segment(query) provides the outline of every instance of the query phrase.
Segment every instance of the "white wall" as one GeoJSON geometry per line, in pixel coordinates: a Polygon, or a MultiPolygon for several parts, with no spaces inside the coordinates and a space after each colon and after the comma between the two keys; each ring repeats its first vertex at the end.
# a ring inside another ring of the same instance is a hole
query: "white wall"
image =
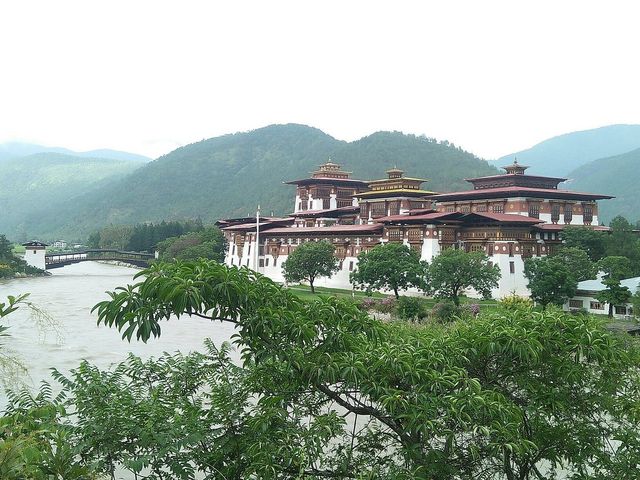
{"type": "Polygon", "coordinates": [[[46,250],[43,248],[35,249],[27,247],[23,258],[27,264],[33,267],[37,268],[41,270],[46,270],[46,265],[45,256],[46,250]]]}

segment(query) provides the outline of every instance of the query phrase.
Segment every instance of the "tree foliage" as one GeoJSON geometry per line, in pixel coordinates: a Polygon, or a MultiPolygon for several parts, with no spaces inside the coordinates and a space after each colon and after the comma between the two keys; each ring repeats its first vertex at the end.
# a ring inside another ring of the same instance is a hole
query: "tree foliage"
{"type": "MultiPolygon", "coordinates": [[[[200,377],[183,370],[183,358],[178,358],[171,375],[164,365],[143,367],[139,360],[117,369],[119,379],[94,371],[70,383],[70,398],[79,386],[84,407],[78,409],[82,429],[112,434],[84,453],[105,458],[125,450],[127,466],[151,464],[162,454],[160,446],[170,445],[165,461],[180,465],[180,449],[171,450],[177,428],[186,433],[180,447],[191,453],[191,441],[201,440],[202,450],[193,450],[193,465],[207,473],[213,465],[219,478],[330,478],[435,479],[554,478],[558,469],[576,478],[632,478],[640,456],[638,353],[635,346],[611,336],[594,317],[567,315],[555,309],[540,313],[525,309],[490,313],[442,328],[376,322],[350,303],[331,298],[306,302],[257,273],[203,261],[151,266],[137,284],[111,293],[111,299],[96,305],[100,322],[117,327],[127,339],[134,336],[145,341],[160,334],[160,321],[194,315],[231,322],[236,326],[235,342],[242,353],[243,367],[235,369],[225,356],[208,351],[213,371],[195,361],[200,377]],[[212,374],[221,380],[210,383],[211,401],[199,402],[194,387],[212,374]],[[158,433],[145,439],[146,444],[128,439],[144,432],[150,422],[158,433]],[[184,389],[186,396],[176,396],[175,390],[184,389]]],[[[176,468],[167,464],[161,470],[176,468]]]]}
{"type": "Polygon", "coordinates": [[[627,257],[621,256],[607,256],[598,261],[596,265],[598,270],[604,273],[607,278],[619,280],[629,278],[632,274],[631,262],[627,257]]]}
{"type": "Polygon", "coordinates": [[[606,288],[598,293],[595,297],[601,302],[609,304],[608,315],[609,317],[613,317],[613,312],[614,306],[620,305],[624,305],[630,300],[632,295],[629,289],[625,286],[621,286],[620,280],[614,277],[610,277],[603,280],[603,283],[606,288]]]}
{"type": "Polygon", "coordinates": [[[224,236],[219,228],[213,226],[208,227],[192,232],[180,236],[168,238],[158,243],[159,258],[164,261],[181,260],[194,260],[201,258],[215,260],[219,262],[223,262],[225,253],[226,243],[224,236]]]}
{"type": "Polygon", "coordinates": [[[553,256],[565,263],[565,265],[570,266],[575,278],[578,282],[591,279],[595,279],[597,275],[596,266],[591,260],[585,250],[577,247],[563,247],[556,252],[553,256]]]}
{"type": "Polygon", "coordinates": [[[545,308],[549,304],[562,305],[570,298],[574,296],[577,290],[577,281],[574,273],[571,267],[564,262],[561,257],[542,257],[538,258],[530,258],[525,260],[524,269],[524,274],[528,281],[528,287],[531,293],[531,298],[535,301],[539,303],[545,308]]]}
{"type": "Polygon", "coordinates": [[[450,248],[444,250],[432,260],[429,270],[430,288],[438,297],[447,298],[454,302],[457,307],[460,303],[459,297],[465,289],[472,288],[485,298],[490,298],[492,289],[497,287],[500,276],[500,269],[491,263],[486,255],[481,252],[472,252],[468,253],[457,249],[450,248]]]}
{"type": "Polygon", "coordinates": [[[308,281],[312,292],[315,293],[314,286],[315,280],[319,277],[329,277],[339,270],[339,261],[334,255],[335,248],[329,242],[323,241],[318,242],[306,242],[298,245],[292,253],[288,257],[282,266],[285,278],[290,282],[308,281]]]}
{"type": "Polygon", "coordinates": [[[572,226],[568,226],[563,229],[561,236],[564,242],[565,247],[570,247],[579,248],[587,252],[592,261],[597,261],[606,255],[606,247],[607,233],[594,230],[587,227],[572,226]]]}
{"type": "Polygon", "coordinates": [[[428,264],[420,259],[420,254],[407,246],[399,243],[386,243],[375,247],[369,251],[363,252],[358,255],[357,269],[350,274],[350,280],[356,288],[365,289],[369,292],[373,290],[392,290],[397,298],[399,298],[399,290],[405,290],[412,287],[423,290],[427,288],[428,264]]]}

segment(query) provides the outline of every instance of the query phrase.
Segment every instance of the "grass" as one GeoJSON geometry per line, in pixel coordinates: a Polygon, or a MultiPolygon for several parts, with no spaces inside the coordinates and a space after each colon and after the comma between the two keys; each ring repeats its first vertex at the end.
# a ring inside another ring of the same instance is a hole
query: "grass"
{"type": "MultiPolygon", "coordinates": [[[[368,296],[365,291],[333,288],[321,287],[315,287],[316,294],[312,294],[309,286],[305,285],[296,285],[287,287],[300,298],[304,300],[310,301],[319,296],[334,296],[339,298],[358,299],[370,298],[381,299],[390,297],[393,295],[387,295],[377,292],[373,292],[368,296]]],[[[498,303],[494,299],[487,300],[483,300],[465,297],[460,298],[461,305],[475,303],[487,307],[497,307],[498,303]]],[[[423,297],[420,297],[429,309],[443,300],[438,299],[423,297]]]]}
{"type": "MultiPolygon", "coordinates": [[[[347,298],[349,299],[354,298],[361,299],[369,296],[363,291],[321,287],[315,287],[315,294],[311,293],[310,287],[306,285],[295,285],[287,287],[300,298],[304,300],[312,300],[320,295],[327,296],[332,296],[340,298],[347,298]]],[[[382,299],[387,297],[390,295],[385,295],[374,291],[369,297],[382,299]]]]}

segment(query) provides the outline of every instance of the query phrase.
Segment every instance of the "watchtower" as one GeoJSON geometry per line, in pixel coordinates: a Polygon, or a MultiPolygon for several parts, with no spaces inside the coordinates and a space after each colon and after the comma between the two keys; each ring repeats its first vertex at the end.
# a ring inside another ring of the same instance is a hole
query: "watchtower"
{"type": "Polygon", "coordinates": [[[26,249],[24,256],[24,260],[31,266],[45,271],[46,267],[45,256],[47,244],[37,241],[32,241],[22,244],[26,249]]]}

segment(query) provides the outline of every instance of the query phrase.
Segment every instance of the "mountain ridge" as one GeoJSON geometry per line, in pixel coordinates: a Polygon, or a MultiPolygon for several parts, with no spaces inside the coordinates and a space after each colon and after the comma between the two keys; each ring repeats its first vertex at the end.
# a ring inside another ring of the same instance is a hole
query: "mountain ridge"
{"type": "Polygon", "coordinates": [[[79,207],[73,207],[72,202],[64,202],[55,206],[58,215],[55,222],[41,212],[26,218],[27,230],[41,235],[85,235],[92,230],[111,223],[138,223],[199,217],[210,222],[224,217],[243,216],[254,211],[258,203],[266,210],[283,215],[293,210],[294,188],[281,185],[285,181],[304,177],[330,158],[353,173],[354,178],[370,179],[384,177],[387,169],[394,166],[405,169],[409,175],[431,178],[426,188],[444,191],[469,187],[462,177],[498,173],[487,162],[447,142],[395,132],[377,132],[353,142],[338,140],[316,128],[298,124],[281,124],[211,138],[183,146],[150,162],[115,182],[110,182],[75,199],[79,207]]]}
{"type": "Polygon", "coordinates": [[[601,158],[607,158],[625,153],[640,148],[640,125],[632,124],[614,124],[586,130],[571,132],[555,136],[538,143],[530,148],[501,157],[496,160],[491,160],[490,163],[499,166],[512,163],[515,157],[521,164],[530,166],[528,173],[550,176],[566,176],[580,166],[601,158]]]}

